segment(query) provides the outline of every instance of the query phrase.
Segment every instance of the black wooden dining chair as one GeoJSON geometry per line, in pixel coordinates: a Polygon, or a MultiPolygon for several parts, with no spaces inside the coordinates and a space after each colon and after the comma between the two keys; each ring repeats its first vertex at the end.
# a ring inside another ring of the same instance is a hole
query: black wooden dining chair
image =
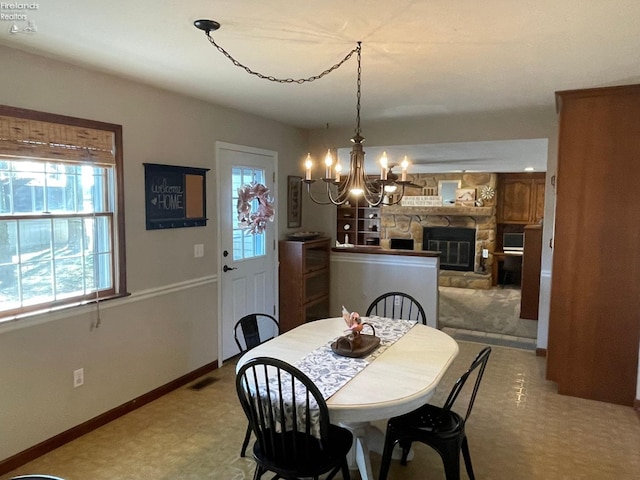
{"type": "Polygon", "coordinates": [[[366,316],[375,315],[395,319],[415,320],[426,325],[426,315],[422,306],[415,298],[408,294],[400,292],[389,292],[379,296],[371,303],[366,312],[366,316]]]}
{"type": "MultiPolygon", "coordinates": [[[[243,316],[234,326],[234,339],[241,353],[245,352],[278,335],[279,335],[279,322],[271,315],[260,313],[254,313],[243,316]]],[[[250,440],[251,432],[250,426],[247,427],[241,450],[241,457],[244,457],[250,440]]]]}
{"type": "Polygon", "coordinates": [[[458,480],[460,476],[460,452],[462,452],[468,476],[471,480],[475,480],[465,430],[465,424],[471,412],[486,365],[491,351],[491,347],[485,347],[478,354],[467,371],[456,381],[443,407],[439,407],[427,404],[411,412],[388,420],[380,471],[379,480],[387,480],[393,449],[398,442],[402,450],[401,464],[405,466],[412,442],[417,441],[428,445],[437,451],[443,461],[446,480],[458,480]],[[464,417],[451,410],[455,402],[470,376],[473,372],[477,373],[472,391],[468,401],[466,413],[464,417]]]}
{"type": "Polygon", "coordinates": [[[264,473],[269,471],[277,474],[272,478],[295,479],[308,476],[317,480],[321,474],[330,473],[325,479],[330,480],[341,470],[344,480],[350,480],[347,455],[352,445],[353,435],[348,429],[331,424],[325,399],[315,384],[299,369],[281,360],[265,357],[256,357],[239,368],[236,377],[236,388],[239,399],[256,439],[253,448],[253,455],[257,465],[253,480],[259,480],[264,473]]]}

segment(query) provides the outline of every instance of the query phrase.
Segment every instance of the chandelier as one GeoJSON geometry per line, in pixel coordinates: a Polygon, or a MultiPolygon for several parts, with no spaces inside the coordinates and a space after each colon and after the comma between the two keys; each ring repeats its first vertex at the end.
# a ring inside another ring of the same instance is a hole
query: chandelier
{"type": "Polygon", "coordinates": [[[194,27],[204,31],[211,44],[215,47],[236,66],[259,78],[279,83],[294,83],[301,84],[319,79],[339,68],[356,53],[357,61],[357,98],[355,135],[350,139],[353,144],[350,154],[350,162],[348,171],[345,175],[337,158],[335,165],[329,150],[325,159],[325,175],[319,179],[325,183],[326,200],[319,200],[312,195],[311,185],[317,181],[312,178],[313,161],[309,153],[305,161],[305,176],[303,181],[307,186],[308,195],[313,202],[322,205],[343,205],[350,201],[351,196],[357,202],[361,196],[369,206],[392,205],[400,203],[407,185],[412,184],[407,179],[408,162],[406,156],[401,164],[402,171],[400,178],[392,172],[385,153],[380,160],[380,172],[379,177],[366,174],[364,162],[365,153],[362,145],[365,139],[361,134],[360,118],[361,100],[361,42],[339,62],[318,75],[297,79],[268,76],[255,71],[244,65],[231,56],[226,50],[217,44],[210,33],[219,29],[220,25],[217,21],[203,19],[194,21],[194,27]]]}

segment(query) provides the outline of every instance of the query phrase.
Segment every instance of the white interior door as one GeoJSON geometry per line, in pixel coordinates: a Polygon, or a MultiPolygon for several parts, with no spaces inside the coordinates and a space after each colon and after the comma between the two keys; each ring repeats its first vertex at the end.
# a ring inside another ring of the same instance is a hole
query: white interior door
{"type": "Polygon", "coordinates": [[[256,312],[272,314],[277,317],[277,253],[276,248],[277,222],[269,223],[263,233],[252,234],[239,227],[237,210],[238,188],[253,182],[264,184],[275,198],[275,173],[277,166],[277,152],[217,142],[216,147],[219,232],[219,269],[218,273],[220,322],[220,360],[223,361],[239,353],[234,337],[233,326],[243,315],[256,312]]]}

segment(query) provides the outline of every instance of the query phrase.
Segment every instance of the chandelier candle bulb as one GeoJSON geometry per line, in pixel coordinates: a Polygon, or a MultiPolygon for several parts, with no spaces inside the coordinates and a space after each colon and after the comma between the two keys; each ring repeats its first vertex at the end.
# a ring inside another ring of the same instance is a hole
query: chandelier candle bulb
{"type": "Polygon", "coordinates": [[[341,181],[341,177],[340,176],[342,168],[342,167],[338,160],[334,168],[335,172],[335,182],[338,183],[341,181]]]}
{"type": "Polygon", "coordinates": [[[305,165],[306,171],[305,180],[311,180],[311,171],[313,164],[309,153],[305,161],[305,165]]]}
{"type": "Polygon", "coordinates": [[[401,173],[401,181],[407,181],[407,169],[409,164],[406,155],[401,163],[402,172],[401,173]]]}
{"type": "Polygon", "coordinates": [[[383,152],[383,154],[380,160],[381,170],[381,177],[380,175],[381,180],[387,180],[388,160],[386,154],[386,152],[383,152]]]}
{"type": "Polygon", "coordinates": [[[331,169],[333,162],[333,160],[329,149],[325,158],[326,172],[326,176],[325,178],[329,179],[332,177],[331,173],[331,169]]]}

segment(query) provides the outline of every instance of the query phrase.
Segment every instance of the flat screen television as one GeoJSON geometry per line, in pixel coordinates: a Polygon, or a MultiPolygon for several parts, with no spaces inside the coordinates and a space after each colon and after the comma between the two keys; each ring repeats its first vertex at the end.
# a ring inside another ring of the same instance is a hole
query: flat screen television
{"type": "Polygon", "coordinates": [[[524,247],[524,233],[503,233],[503,251],[523,251],[524,247]]]}

